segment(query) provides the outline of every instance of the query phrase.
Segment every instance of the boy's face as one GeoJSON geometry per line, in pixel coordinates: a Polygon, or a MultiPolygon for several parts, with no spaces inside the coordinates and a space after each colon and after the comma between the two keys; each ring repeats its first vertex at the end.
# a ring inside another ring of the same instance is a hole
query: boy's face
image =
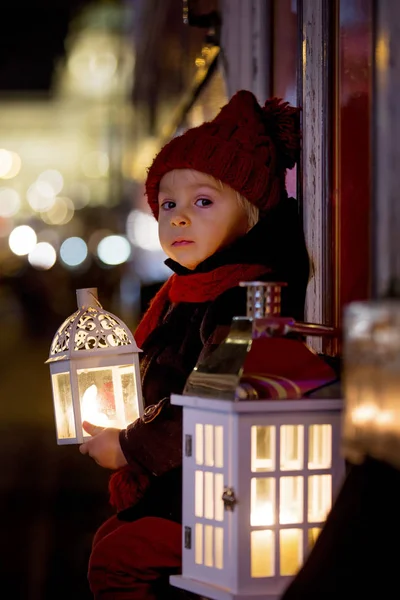
{"type": "Polygon", "coordinates": [[[222,186],[212,177],[197,171],[188,169],[178,169],[169,172],[161,179],[159,189],[159,236],[161,245],[165,253],[171,258],[183,266],[192,270],[200,263],[220,249],[246,233],[248,226],[248,219],[244,208],[239,203],[234,190],[228,186],[222,186]]]}

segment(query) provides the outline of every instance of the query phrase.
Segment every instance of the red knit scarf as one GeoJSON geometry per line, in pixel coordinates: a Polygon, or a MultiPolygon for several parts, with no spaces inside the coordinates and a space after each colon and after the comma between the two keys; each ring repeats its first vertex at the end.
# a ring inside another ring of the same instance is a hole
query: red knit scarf
{"type": "MultiPolygon", "coordinates": [[[[179,275],[175,274],[170,277],[155,296],[140,323],[135,333],[135,340],[140,348],[149,334],[159,325],[168,303],[190,302],[195,303],[210,301],[215,299],[225,291],[237,286],[242,281],[249,281],[254,280],[271,271],[264,265],[240,264],[220,266],[211,272],[185,275],[179,275]]],[[[109,480],[110,503],[116,508],[118,512],[133,506],[144,494],[149,484],[149,478],[139,466],[135,467],[127,465],[114,473],[109,480]]]]}
{"type": "Polygon", "coordinates": [[[168,303],[190,302],[195,303],[210,301],[215,299],[225,291],[239,285],[240,281],[251,281],[271,271],[265,265],[249,264],[230,264],[216,268],[211,272],[182,275],[173,274],[155,296],[135,332],[135,340],[140,348],[148,336],[159,323],[168,303]]]}

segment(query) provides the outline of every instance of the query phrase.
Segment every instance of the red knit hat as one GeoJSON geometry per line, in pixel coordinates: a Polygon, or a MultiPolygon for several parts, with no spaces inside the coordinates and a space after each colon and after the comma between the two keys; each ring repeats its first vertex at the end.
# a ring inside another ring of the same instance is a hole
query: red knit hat
{"type": "Polygon", "coordinates": [[[300,127],[299,110],[277,98],[269,99],[262,108],[251,92],[243,90],[236,93],[213,120],[191,129],[167,143],[155,158],[148,172],[146,187],[147,198],[154,215],[158,218],[158,196],[160,179],[168,172],[175,169],[192,169],[205,173],[226,184],[241,194],[250,202],[259,208],[262,214],[278,203],[285,188],[285,170],[292,168],[297,161],[300,147],[300,127]]]}

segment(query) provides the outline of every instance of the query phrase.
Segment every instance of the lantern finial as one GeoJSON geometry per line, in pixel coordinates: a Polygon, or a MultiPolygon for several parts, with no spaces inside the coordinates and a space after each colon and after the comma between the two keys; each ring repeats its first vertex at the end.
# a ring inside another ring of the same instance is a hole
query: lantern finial
{"type": "Polygon", "coordinates": [[[84,309],[90,306],[98,307],[101,306],[98,297],[98,292],[97,288],[85,288],[76,290],[78,309],[84,309]]]}

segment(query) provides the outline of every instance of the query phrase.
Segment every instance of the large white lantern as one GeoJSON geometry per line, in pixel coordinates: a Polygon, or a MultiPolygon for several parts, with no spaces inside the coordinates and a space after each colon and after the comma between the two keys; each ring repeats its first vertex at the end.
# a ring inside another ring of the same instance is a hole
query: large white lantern
{"type": "Polygon", "coordinates": [[[285,337],[285,332],[324,333],[324,328],[280,318],[280,284],[248,283],[248,317],[235,317],[227,338],[209,358],[198,363],[189,377],[182,395],[172,395],[171,403],[183,406],[183,522],[182,575],[171,576],[171,584],[213,600],[277,600],[297,572],[316,539],[331,508],[334,496],[344,476],[344,461],[340,454],[342,401],[336,398],[332,386],[325,386],[335,378],[320,362],[319,358],[302,341],[285,337]]]}
{"type": "Polygon", "coordinates": [[[336,399],[272,401],[268,400],[231,402],[225,400],[173,395],[171,403],[183,406],[184,455],[183,462],[183,546],[182,575],[170,578],[173,585],[215,600],[231,600],[278,599],[303,562],[320,531],[332,504],[333,494],[344,476],[344,462],[340,455],[340,416],[342,402],[336,399]]]}
{"type": "Polygon", "coordinates": [[[123,428],[140,416],[143,410],[138,354],[141,350],[137,347],[134,337],[126,325],[116,316],[104,310],[98,300],[96,287],[77,290],[78,310],[64,321],[56,333],[51,346],[50,355],[47,362],[50,366],[58,444],[82,443],[88,436],[82,428],[82,421],[88,421],[99,426],[123,428]]]}

